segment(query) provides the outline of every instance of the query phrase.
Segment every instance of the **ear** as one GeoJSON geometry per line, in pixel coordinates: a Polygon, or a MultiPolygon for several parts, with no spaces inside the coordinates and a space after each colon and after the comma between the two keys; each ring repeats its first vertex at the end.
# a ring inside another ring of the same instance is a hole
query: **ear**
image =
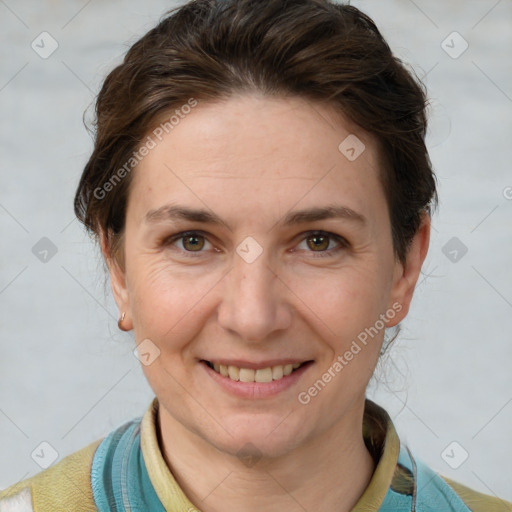
{"type": "Polygon", "coordinates": [[[396,262],[390,299],[389,306],[400,304],[402,309],[396,308],[397,313],[393,319],[388,321],[386,327],[392,327],[396,325],[405,318],[408,313],[415,287],[421,271],[421,268],[427,254],[430,240],[431,219],[428,213],[424,212],[422,215],[421,222],[417,232],[412,240],[407,253],[405,263],[396,262]]]}
{"type": "Polygon", "coordinates": [[[120,317],[123,311],[127,314],[124,323],[127,331],[133,329],[132,318],[130,307],[129,295],[126,283],[126,272],[121,266],[117,258],[112,252],[112,244],[111,240],[101,228],[100,231],[100,244],[102,253],[108,268],[111,283],[111,287],[115,301],[120,311],[120,317]]]}

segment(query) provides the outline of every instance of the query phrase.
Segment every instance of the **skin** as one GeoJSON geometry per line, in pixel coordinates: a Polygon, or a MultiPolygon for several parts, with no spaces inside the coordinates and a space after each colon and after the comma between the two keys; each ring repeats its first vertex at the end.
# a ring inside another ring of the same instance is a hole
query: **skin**
{"type": "Polygon", "coordinates": [[[202,511],[284,511],[313,510],[350,511],[367,487],[376,466],[364,444],[361,431],[366,387],[376,366],[385,330],[381,331],[305,406],[296,399],[324,374],[365,328],[373,326],[381,315],[398,303],[402,308],[386,325],[391,328],[405,318],[429,243],[431,219],[425,214],[403,265],[394,256],[387,202],[379,178],[378,146],[373,138],[324,105],[297,98],[267,98],[256,95],[239,95],[222,102],[199,103],[141,162],[134,172],[128,204],[124,240],[125,270],[111,257],[105,236],[101,247],[108,262],[113,292],[119,309],[126,312],[125,327],[134,331],[137,344],[147,338],[159,348],[160,356],[142,369],[160,404],[158,421],[163,457],[189,499],[202,511]],[[257,361],[288,357],[315,361],[294,386],[273,397],[245,399],[228,394],[211,378],[200,359],[238,358],[257,361]],[[146,213],[169,203],[210,210],[223,219],[231,227],[206,225],[198,222],[166,220],[151,224],[144,221],[146,213]],[[286,227],[279,223],[290,211],[331,204],[344,205],[366,217],[365,225],[349,219],[327,219],[286,227]],[[362,155],[350,162],[337,148],[349,134],[355,134],[366,145],[362,155]],[[236,253],[237,246],[249,235],[263,248],[263,253],[250,264],[236,253]],[[261,459],[249,468],[236,454],[248,442],[261,459]],[[331,236],[314,244],[313,229],[341,236],[349,243],[345,247],[331,236]],[[170,236],[189,230],[200,230],[199,239],[182,238],[166,243],[170,236]]]}

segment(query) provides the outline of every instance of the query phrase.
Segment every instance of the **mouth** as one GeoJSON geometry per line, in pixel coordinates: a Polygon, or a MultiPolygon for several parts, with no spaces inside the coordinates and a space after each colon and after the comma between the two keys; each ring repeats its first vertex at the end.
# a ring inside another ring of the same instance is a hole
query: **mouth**
{"type": "Polygon", "coordinates": [[[248,383],[268,383],[281,380],[305,366],[312,364],[312,360],[301,362],[291,363],[283,365],[275,365],[257,369],[240,367],[232,365],[227,365],[205,360],[201,360],[201,362],[220,375],[230,380],[248,383]]]}

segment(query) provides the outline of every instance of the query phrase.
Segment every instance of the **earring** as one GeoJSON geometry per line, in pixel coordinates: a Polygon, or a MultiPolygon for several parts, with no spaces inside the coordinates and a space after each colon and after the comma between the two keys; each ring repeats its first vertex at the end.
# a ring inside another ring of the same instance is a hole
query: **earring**
{"type": "Polygon", "coordinates": [[[124,321],[126,314],[127,313],[123,312],[120,319],[118,321],[118,328],[123,331],[127,331],[127,329],[122,326],[122,322],[124,321]]]}

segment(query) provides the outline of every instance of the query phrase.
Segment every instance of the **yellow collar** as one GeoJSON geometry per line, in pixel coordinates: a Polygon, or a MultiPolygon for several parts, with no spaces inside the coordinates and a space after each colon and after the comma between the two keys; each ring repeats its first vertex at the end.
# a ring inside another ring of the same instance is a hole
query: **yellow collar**
{"type": "MultiPolygon", "coordinates": [[[[378,512],[379,508],[385,497],[392,482],[398,458],[400,446],[399,439],[391,419],[385,410],[370,400],[366,398],[363,425],[363,434],[367,447],[377,463],[373,476],[367,488],[355,506],[352,512],[378,512]]],[[[141,423],[141,448],[149,476],[156,492],[165,509],[183,512],[191,512],[197,510],[181,489],[169,469],[162,455],[158,438],[157,417],[159,404],[156,396],[145,413],[141,423]]]]}

